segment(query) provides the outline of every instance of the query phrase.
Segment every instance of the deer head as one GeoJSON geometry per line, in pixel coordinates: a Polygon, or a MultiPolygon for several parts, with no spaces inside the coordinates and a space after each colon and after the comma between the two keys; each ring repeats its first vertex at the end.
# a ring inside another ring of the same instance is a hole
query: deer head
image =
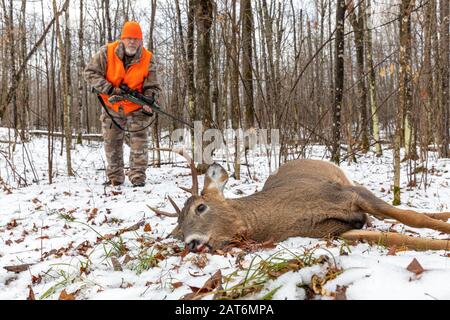
{"type": "Polygon", "coordinates": [[[189,161],[192,174],[193,187],[189,189],[183,187],[179,187],[192,195],[186,200],[182,209],[179,209],[173,200],[169,196],[169,200],[176,210],[176,213],[169,213],[151,208],[156,214],[172,217],[178,217],[178,226],[172,231],[171,236],[184,241],[191,251],[200,251],[206,248],[215,249],[222,246],[236,234],[245,231],[245,224],[240,218],[240,214],[234,209],[232,203],[225,199],[223,192],[229,177],[225,169],[220,165],[216,163],[209,166],[205,175],[203,190],[198,194],[198,185],[197,174],[193,160],[182,150],[170,150],[184,156],[189,161]]]}
{"type": "Polygon", "coordinates": [[[204,185],[201,195],[190,197],[186,202],[179,220],[179,228],[185,242],[189,246],[190,250],[197,251],[203,250],[205,246],[214,249],[222,246],[228,242],[235,234],[245,231],[245,224],[241,217],[239,211],[235,209],[232,203],[224,198],[223,191],[228,179],[228,175],[223,167],[215,163],[209,167],[206,173],[204,185]]]}

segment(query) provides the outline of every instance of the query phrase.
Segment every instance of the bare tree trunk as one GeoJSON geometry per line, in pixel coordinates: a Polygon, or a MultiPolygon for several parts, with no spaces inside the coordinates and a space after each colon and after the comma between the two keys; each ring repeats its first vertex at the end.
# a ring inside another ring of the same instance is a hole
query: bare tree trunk
{"type": "MultiPolygon", "coordinates": [[[[50,57],[48,56],[48,52],[46,40],[44,45],[45,51],[45,63],[47,78],[47,124],[48,128],[47,143],[48,141],[47,148],[48,153],[47,155],[49,184],[52,184],[53,180],[53,162],[54,142],[54,138],[53,134],[55,126],[54,125],[54,120],[56,116],[54,111],[56,107],[55,76],[55,72],[54,55],[55,39],[54,32],[52,32],[51,47],[50,53],[50,57]]],[[[43,15],[43,3],[41,3],[42,17],[43,15]]]]}
{"type": "Polygon", "coordinates": [[[198,0],[188,0],[188,24],[187,28],[186,49],[186,58],[188,78],[187,80],[188,84],[188,105],[190,116],[190,120],[193,121],[197,120],[196,117],[197,112],[196,95],[195,75],[194,50],[195,15],[196,1],[198,0]]]}
{"type": "Polygon", "coordinates": [[[250,128],[254,127],[255,116],[254,112],[253,91],[253,82],[252,59],[253,54],[252,51],[252,43],[253,23],[252,4],[251,0],[243,0],[241,3],[242,38],[242,63],[243,85],[244,92],[243,105],[245,109],[245,120],[246,128],[250,128]]]}
{"type": "MultiPolygon", "coordinates": [[[[408,115],[411,111],[411,83],[410,79],[411,67],[411,57],[410,53],[411,39],[411,13],[415,0],[402,0],[400,11],[400,36],[399,71],[399,82],[398,86],[399,90],[399,103],[396,120],[396,131],[394,141],[394,194],[393,205],[398,205],[401,203],[400,190],[400,151],[403,114],[405,114],[408,122],[408,115]]],[[[410,145],[406,145],[405,153],[408,153],[410,145]]],[[[411,119],[411,115],[409,115],[409,119],[411,119]]]]}
{"type": "MultiPolygon", "coordinates": [[[[153,36],[154,32],[155,20],[157,5],[156,0],[151,0],[151,13],[150,24],[148,44],[148,49],[153,52],[154,48],[154,41],[153,36]]],[[[160,144],[159,123],[159,115],[155,113],[155,118],[152,133],[153,131],[153,139],[155,144],[155,148],[158,149],[160,148],[160,144]]],[[[153,152],[154,158],[154,167],[160,167],[161,157],[160,150],[156,150],[153,152]],[[154,156],[156,152],[156,157],[154,156]]]]}
{"type": "MultiPolygon", "coordinates": [[[[211,81],[210,73],[211,71],[211,35],[213,15],[213,7],[214,5],[212,0],[197,1],[196,15],[197,37],[197,79],[196,104],[197,112],[201,118],[204,130],[211,128],[212,124],[211,99],[210,89],[211,81]]],[[[198,168],[201,172],[205,170],[207,166],[203,163],[198,166],[198,168]]]]}
{"type": "MultiPolygon", "coordinates": [[[[65,42],[63,42],[61,30],[59,22],[59,17],[57,7],[56,0],[53,0],[53,9],[55,16],[55,24],[60,55],[62,86],[63,114],[64,112],[64,129],[66,146],[66,150],[67,172],[68,176],[73,176],[72,168],[71,163],[71,142],[72,138],[71,131],[70,115],[71,105],[71,95],[69,85],[67,70],[67,48],[66,46],[69,39],[65,39],[65,42]]],[[[66,27],[68,28],[67,24],[68,22],[68,14],[69,0],[64,4],[67,5],[64,9],[66,13],[66,27]]]]}
{"type": "MultiPolygon", "coordinates": [[[[30,80],[28,76],[27,69],[24,69],[22,75],[22,80],[20,85],[22,90],[21,91],[20,98],[21,100],[19,112],[19,119],[20,133],[22,141],[28,140],[28,136],[27,132],[29,129],[29,113],[30,85],[30,80]]],[[[19,28],[20,38],[20,54],[21,64],[26,58],[27,51],[26,24],[26,0],[22,0],[21,7],[21,15],[19,28]]]]}
{"type": "MultiPolygon", "coordinates": [[[[1,70],[1,75],[0,82],[1,80],[0,95],[0,109],[6,104],[7,93],[8,89],[8,76],[9,64],[10,60],[8,56],[8,40],[5,36],[0,38],[1,70]]],[[[2,10],[5,18],[1,20],[2,24],[1,26],[2,30],[9,30],[8,24],[8,20],[6,14],[6,6],[4,0],[2,0],[2,10]]],[[[2,119],[2,114],[0,112],[0,123],[2,119]]]]}
{"type": "Polygon", "coordinates": [[[84,7],[84,1],[80,0],[80,23],[78,33],[78,62],[77,60],[78,68],[78,109],[76,112],[77,143],[81,145],[82,143],[82,126],[83,112],[85,108],[84,103],[85,99],[84,96],[86,93],[85,82],[83,78],[83,72],[85,67],[84,50],[84,17],[83,13],[84,7]]]}
{"type": "Polygon", "coordinates": [[[113,40],[112,35],[112,28],[110,14],[110,1],[108,0],[104,0],[104,6],[106,25],[107,37],[107,41],[110,42],[114,41],[113,40]]]}
{"type": "Polygon", "coordinates": [[[450,44],[449,27],[449,0],[440,0],[440,50],[441,54],[440,58],[441,94],[441,105],[440,107],[442,116],[441,120],[441,124],[440,155],[442,157],[448,158],[450,155],[449,145],[450,141],[449,131],[450,127],[450,120],[449,99],[450,95],[449,91],[450,67],[449,42],[450,44]]]}
{"type": "Polygon", "coordinates": [[[366,56],[366,64],[368,71],[368,78],[369,97],[371,114],[373,133],[373,138],[375,141],[375,151],[377,156],[380,157],[382,154],[382,150],[380,142],[380,132],[379,124],[378,109],[376,101],[376,80],[373,59],[372,29],[371,16],[371,0],[367,0],[366,13],[366,38],[365,36],[366,44],[366,56]]]}
{"type": "Polygon", "coordinates": [[[238,29],[237,16],[236,0],[232,0],[231,26],[231,50],[229,50],[229,56],[231,64],[230,71],[230,81],[231,89],[230,87],[232,118],[232,128],[236,133],[234,141],[235,154],[234,163],[234,173],[235,179],[240,180],[240,142],[239,129],[241,128],[240,121],[240,111],[239,88],[239,53],[237,41],[237,36],[239,33],[238,29]]]}
{"type": "MultiPolygon", "coordinates": [[[[13,1],[11,0],[9,2],[9,13],[7,17],[8,25],[8,31],[7,36],[8,34],[9,50],[9,56],[11,72],[12,83],[13,87],[17,88],[19,84],[15,81],[14,76],[16,73],[16,43],[15,38],[16,40],[14,29],[13,6],[13,1]]],[[[14,135],[14,139],[15,143],[13,145],[13,150],[14,152],[17,139],[18,114],[17,111],[18,108],[17,103],[17,95],[15,89],[12,96],[12,107],[13,119],[14,135]]],[[[5,12],[6,16],[6,7],[3,5],[5,12]]]]}
{"type": "Polygon", "coordinates": [[[212,21],[213,3],[211,0],[197,1],[197,15],[196,17],[198,50],[197,55],[197,64],[198,68],[197,75],[197,105],[202,117],[204,128],[210,128],[212,121],[211,112],[210,89],[211,52],[211,31],[212,21]]]}
{"type": "MultiPolygon", "coordinates": [[[[409,7],[407,7],[405,12],[409,16],[405,16],[402,20],[401,28],[403,28],[400,33],[404,33],[404,37],[400,37],[400,41],[402,42],[400,50],[400,58],[404,53],[404,67],[403,71],[404,79],[403,77],[404,89],[404,99],[400,105],[402,107],[404,116],[404,129],[405,151],[405,159],[417,159],[417,154],[415,148],[413,148],[413,138],[414,134],[413,130],[412,99],[412,84],[411,80],[412,68],[411,54],[412,46],[411,23],[411,12],[415,4],[415,0],[409,0],[409,7]],[[403,47],[404,52],[401,51],[403,47]]],[[[402,59],[400,59],[400,68],[402,68],[402,59]]]]}
{"type": "Polygon", "coordinates": [[[334,93],[333,116],[333,139],[331,160],[339,166],[340,158],[341,123],[341,110],[343,99],[344,71],[344,24],[346,7],[345,0],[337,0],[336,19],[335,58],[335,82],[334,93]]]}
{"type": "Polygon", "coordinates": [[[366,90],[364,66],[364,17],[366,13],[365,10],[364,1],[359,3],[358,10],[358,16],[356,12],[356,8],[353,9],[349,15],[350,21],[354,30],[354,38],[356,51],[357,69],[357,77],[356,77],[358,84],[357,96],[358,100],[358,108],[360,116],[361,132],[359,144],[360,144],[360,149],[364,152],[368,152],[369,150],[368,128],[369,126],[367,114],[366,95],[366,90]]]}
{"type": "Polygon", "coordinates": [[[432,26],[434,22],[434,18],[435,0],[430,0],[426,6],[424,33],[424,52],[422,72],[422,77],[420,95],[420,99],[423,101],[424,109],[426,115],[422,121],[427,125],[423,126],[424,132],[423,131],[424,137],[422,144],[424,150],[421,152],[427,154],[427,147],[432,141],[433,134],[432,130],[433,116],[432,99],[433,91],[432,58],[432,26]]]}

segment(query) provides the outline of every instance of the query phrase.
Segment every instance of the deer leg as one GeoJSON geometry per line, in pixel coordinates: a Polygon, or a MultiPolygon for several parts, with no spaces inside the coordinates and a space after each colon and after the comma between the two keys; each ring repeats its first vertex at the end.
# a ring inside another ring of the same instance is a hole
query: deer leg
{"type": "Polygon", "coordinates": [[[364,240],[366,241],[384,245],[387,246],[403,246],[415,250],[450,250],[450,240],[440,240],[418,237],[418,238],[391,232],[384,232],[364,230],[350,230],[340,235],[340,237],[347,240],[358,241],[364,240]]]}
{"type": "Polygon", "coordinates": [[[442,212],[440,213],[424,213],[428,216],[434,219],[441,220],[445,222],[447,222],[450,218],[450,212],[442,212]]]}
{"type": "MultiPolygon", "coordinates": [[[[350,187],[357,193],[356,204],[357,206],[366,212],[378,217],[379,215],[391,217],[406,225],[417,228],[428,228],[450,234],[450,224],[422,213],[411,210],[398,209],[373,195],[371,192],[363,187],[350,187]]],[[[444,218],[446,215],[435,215],[435,217],[444,218]]]]}
{"type": "Polygon", "coordinates": [[[360,219],[356,218],[352,220],[347,221],[342,219],[336,218],[329,218],[317,224],[314,229],[315,236],[322,237],[334,236],[339,235],[350,230],[362,228],[366,221],[364,214],[360,219]]]}

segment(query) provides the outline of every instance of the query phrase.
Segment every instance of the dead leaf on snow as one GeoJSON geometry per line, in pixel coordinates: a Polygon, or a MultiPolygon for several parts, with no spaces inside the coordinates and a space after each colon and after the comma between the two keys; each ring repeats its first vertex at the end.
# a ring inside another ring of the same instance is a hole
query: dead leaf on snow
{"type": "Polygon", "coordinates": [[[349,286],[343,286],[337,285],[336,291],[335,294],[335,300],[347,300],[346,291],[348,287],[349,286]]]}
{"type": "Polygon", "coordinates": [[[206,254],[201,254],[197,255],[193,258],[192,263],[198,267],[198,268],[202,269],[206,266],[209,261],[208,256],[207,258],[206,254]]]}
{"type": "Polygon", "coordinates": [[[424,272],[425,270],[420,264],[415,257],[409,265],[408,264],[407,270],[416,274],[417,275],[418,275],[424,272]]]}
{"type": "Polygon", "coordinates": [[[190,287],[193,292],[182,297],[181,300],[199,300],[208,294],[216,289],[218,290],[222,290],[222,275],[220,270],[219,270],[209,278],[201,288],[194,287],[190,286],[190,287]]]}
{"type": "Polygon", "coordinates": [[[20,265],[10,266],[6,266],[3,268],[10,272],[20,273],[21,272],[28,270],[31,265],[32,267],[32,264],[24,264],[20,265]]]}
{"type": "Polygon", "coordinates": [[[395,256],[397,251],[397,247],[395,245],[391,247],[390,247],[388,252],[387,255],[390,256],[395,256]]]}
{"type": "Polygon", "coordinates": [[[139,229],[139,228],[145,224],[145,222],[146,221],[142,220],[137,223],[129,227],[122,229],[121,229],[115,234],[118,235],[122,234],[126,232],[135,231],[139,229]]]}
{"type": "Polygon", "coordinates": [[[75,298],[74,294],[68,294],[65,289],[60,293],[60,295],[58,299],[59,300],[75,300],[75,298]]]}
{"type": "Polygon", "coordinates": [[[174,289],[176,289],[182,286],[184,284],[181,282],[174,282],[171,284],[174,289]]]}
{"type": "Polygon", "coordinates": [[[7,230],[10,230],[18,226],[18,224],[16,220],[17,219],[14,219],[10,221],[7,225],[7,230]]]}
{"type": "Polygon", "coordinates": [[[38,276],[32,275],[32,283],[34,284],[38,284],[42,281],[42,277],[43,276],[39,275],[38,276]]]}
{"type": "Polygon", "coordinates": [[[111,261],[113,266],[114,271],[123,271],[122,267],[120,263],[116,257],[111,257],[111,261]]]}
{"type": "Polygon", "coordinates": [[[35,297],[34,291],[33,290],[31,286],[31,285],[28,286],[29,289],[29,293],[27,299],[28,300],[36,300],[35,297]]]}

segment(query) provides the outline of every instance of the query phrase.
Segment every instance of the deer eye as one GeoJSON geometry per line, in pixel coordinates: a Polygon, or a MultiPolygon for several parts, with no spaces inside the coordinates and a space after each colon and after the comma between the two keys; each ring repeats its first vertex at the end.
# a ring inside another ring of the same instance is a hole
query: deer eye
{"type": "Polygon", "coordinates": [[[199,214],[203,213],[207,208],[207,206],[203,204],[199,204],[196,208],[196,212],[199,214]]]}

